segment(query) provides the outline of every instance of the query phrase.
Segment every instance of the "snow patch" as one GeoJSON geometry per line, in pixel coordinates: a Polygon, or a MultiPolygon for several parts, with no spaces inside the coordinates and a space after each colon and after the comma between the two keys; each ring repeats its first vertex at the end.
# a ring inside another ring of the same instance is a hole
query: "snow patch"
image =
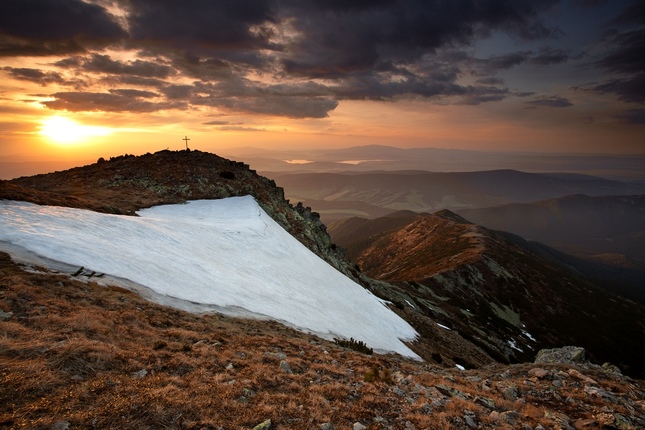
{"type": "Polygon", "coordinates": [[[149,289],[154,300],[168,303],[187,302],[201,309],[213,306],[224,312],[244,310],[252,314],[268,317],[327,338],[342,337],[360,339],[376,350],[391,351],[418,358],[401,340],[412,340],[418,335],[410,325],[385,306],[384,302],[339,272],[300,243],[264,212],[251,196],[214,200],[192,201],[186,204],[158,206],[140,211],[138,217],[102,214],[91,211],[60,207],[40,206],[26,202],[0,201],[0,240],[25,249],[45,258],[125,279],[149,289]]]}
{"type": "Polygon", "coordinates": [[[525,352],[519,346],[518,348],[516,341],[513,339],[511,339],[507,341],[508,344],[511,348],[521,352],[525,352]]]}
{"type": "Polygon", "coordinates": [[[451,331],[451,328],[448,327],[439,323],[435,323],[435,324],[444,329],[451,331]]]}

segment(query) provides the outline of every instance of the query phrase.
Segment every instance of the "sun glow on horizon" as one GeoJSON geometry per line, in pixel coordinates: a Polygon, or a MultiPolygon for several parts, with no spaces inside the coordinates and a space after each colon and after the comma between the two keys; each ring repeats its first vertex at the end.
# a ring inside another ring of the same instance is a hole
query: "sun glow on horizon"
{"type": "Polygon", "coordinates": [[[106,127],[82,125],[76,121],[66,117],[58,116],[52,116],[41,121],[41,126],[38,133],[49,141],[61,145],[72,145],[81,143],[85,143],[92,138],[97,137],[110,135],[113,131],[106,127]]]}

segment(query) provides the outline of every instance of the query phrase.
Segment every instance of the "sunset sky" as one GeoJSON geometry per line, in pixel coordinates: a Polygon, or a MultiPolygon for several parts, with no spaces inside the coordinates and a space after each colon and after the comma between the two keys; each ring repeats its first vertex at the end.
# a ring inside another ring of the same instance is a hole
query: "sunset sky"
{"type": "Polygon", "coordinates": [[[645,154],[645,1],[604,0],[125,0],[1,0],[0,9],[0,162],[84,159],[185,148],[182,138],[188,135],[190,148],[216,152],[223,148],[250,146],[261,148],[340,147],[379,144],[395,146],[550,152],[645,154]]]}

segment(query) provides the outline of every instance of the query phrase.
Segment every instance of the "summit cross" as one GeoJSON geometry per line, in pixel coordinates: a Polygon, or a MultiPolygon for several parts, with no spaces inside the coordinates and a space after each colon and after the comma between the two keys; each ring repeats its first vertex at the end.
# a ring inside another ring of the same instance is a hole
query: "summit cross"
{"type": "Polygon", "coordinates": [[[186,149],[188,149],[188,142],[190,139],[186,136],[181,140],[184,140],[186,144],[186,149]]]}

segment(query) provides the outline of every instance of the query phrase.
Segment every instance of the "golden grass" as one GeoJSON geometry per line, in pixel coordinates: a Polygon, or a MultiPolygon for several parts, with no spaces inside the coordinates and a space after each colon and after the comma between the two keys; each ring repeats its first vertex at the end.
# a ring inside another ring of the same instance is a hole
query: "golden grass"
{"type": "MultiPolygon", "coordinates": [[[[522,392],[527,370],[519,368],[510,380],[492,380],[490,390],[482,390],[482,380],[499,376],[499,369],[463,372],[436,368],[392,356],[368,356],[269,321],[242,320],[216,315],[198,316],[149,303],[127,290],[77,282],[64,276],[26,273],[0,253],[0,309],[14,314],[0,325],[0,428],[50,429],[54,422],[67,421],[72,429],[248,429],[269,418],[275,429],[319,429],[320,424],[330,422],[336,429],[349,428],[358,420],[372,429],[388,428],[405,429],[409,422],[417,429],[459,428],[463,423],[465,411],[472,411],[480,428],[516,428],[509,424],[490,417],[490,411],[474,401],[478,395],[492,399],[499,411],[516,410],[527,425],[553,425],[553,420],[545,417],[545,411],[555,411],[590,420],[603,404],[601,399],[593,399],[595,406],[583,407],[589,396],[578,386],[567,387],[574,403],[566,404],[546,391],[537,396],[525,396],[524,403],[506,400],[497,386],[512,381],[522,392]],[[444,396],[434,387],[440,384],[469,394],[466,399],[444,396]],[[293,373],[286,373],[279,368],[282,359],[289,363],[293,373]],[[405,396],[394,390],[401,386],[405,396]]],[[[626,396],[643,390],[639,380],[630,385],[609,378],[604,388],[626,396]]],[[[613,404],[614,409],[626,414],[630,411],[613,404]]]]}

